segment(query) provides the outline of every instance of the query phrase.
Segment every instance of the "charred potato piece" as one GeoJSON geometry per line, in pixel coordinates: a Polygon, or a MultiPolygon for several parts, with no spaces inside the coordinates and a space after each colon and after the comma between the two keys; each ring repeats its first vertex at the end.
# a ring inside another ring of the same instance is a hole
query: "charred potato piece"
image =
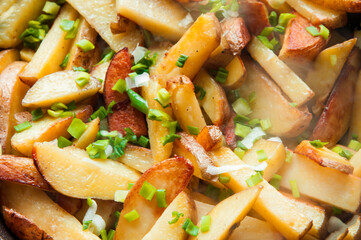
{"type": "Polygon", "coordinates": [[[223,21],[221,22],[222,36],[225,40],[227,44],[229,47],[227,50],[234,55],[240,55],[242,51],[251,39],[250,33],[249,33],[245,22],[243,18],[239,17],[237,18],[227,18],[223,21]]]}
{"type": "Polygon", "coordinates": [[[256,36],[260,34],[264,28],[270,26],[268,18],[268,11],[264,3],[254,0],[242,0],[241,3],[242,7],[241,9],[242,13],[246,16],[244,18],[251,33],[256,36]]]}

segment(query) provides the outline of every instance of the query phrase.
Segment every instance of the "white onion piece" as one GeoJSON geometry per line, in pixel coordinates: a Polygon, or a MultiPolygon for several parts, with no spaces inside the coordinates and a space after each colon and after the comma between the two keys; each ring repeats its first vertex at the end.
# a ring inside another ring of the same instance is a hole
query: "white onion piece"
{"type": "Polygon", "coordinates": [[[97,209],[97,205],[95,201],[93,200],[92,199],[92,203],[91,208],[90,206],[85,214],[83,219],[83,223],[90,220],[94,220],[93,219],[96,213],[97,209]]]}
{"type": "Polygon", "coordinates": [[[150,78],[148,73],[146,72],[145,72],[140,75],[135,76],[134,79],[134,80],[129,77],[128,77],[125,79],[126,83],[126,88],[127,90],[130,89],[143,86],[148,86],[149,84],[150,78]]]}
{"type": "Polygon", "coordinates": [[[219,167],[212,166],[208,166],[207,170],[205,171],[209,174],[214,175],[218,175],[224,173],[235,171],[242,169],[252,169],[256,171],[264,171],[266,168],[268,164],[266,162],[262,162],[262,163],[256,166],[248,165],[249,164],[235,165],[227,165],[219,167]]]}
{"type": "Polygon", "coordinates": [[[132,53],[132,54],[134,58],[134,63],[137,64],[145,55],[148,50],[145,48],[138,45],[132,53]]]}
{"type": "Polygon", "coordinates": [[[266,135],[266,134],[260,127],[256,127],[252,129],[252,130],[241,142],[246,148],[251,149],[255,141],[261,138],[261,137],[266,135]]]}
{"type": "Polygon", "coordinates": [[[98,236],[100,235],[100,231],[106,228],[106,224],[104,220],[100,215],[96,214],[95,214],[93,218],[91,223],[89,224],[89,228],[87,229],[93,233],[98,236]]]}
{"type": "Polygon", "coordinates": [[[282,142],[281,138],[277,137],[272,137],[266,140],[268,140],[269,141],[282,143],[282,142]]]}
{"type": "Polygon", "coordinates": [[[113,149],[111,145],[107,145],[106,150],[105,148],[105,153],[108,158],[112,153],[113,151],[113,149]]]}

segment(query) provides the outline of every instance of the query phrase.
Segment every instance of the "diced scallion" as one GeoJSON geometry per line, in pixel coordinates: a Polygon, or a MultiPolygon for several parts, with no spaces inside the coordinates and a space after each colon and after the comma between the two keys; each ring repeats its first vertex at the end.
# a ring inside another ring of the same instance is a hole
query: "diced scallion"
{"type": "Polygon", "coordinates": [[[269,18],[269,24],[270,22],[271,26],[276,26],[277,24],[277,13],[274,11],[272,11],[269,15],[268,20],[269,18]]]}
{"type": "Polygon", "coordinates": [[[60,6],[54,2],[46,1],[46,2],[42,10],[44,12],[52,15],[56,15],[60,9],[60,6]]]}
{"type": "Polygon", "coordinates": [[[183,54],[181,54],[176,63],[176,66],[182,68],[183,68],[184,65],[188,58],[188,56],[183,54]]]}
{"type": "Polygon", "coordinates": [[[149,139],[148,138],[144,136],[140,136],[138,140],[138,144],[143,147],[147,147],[149,143],[149,139]]]}
{"type": "Polygon", "coordinates": [[[67,130],[70,135],[77,139],[81,138],[80,137],[84,132],[86,130],[87,126],[83,121],[77,118],[74,118],[71,123],[67,130]]]}
{"type": "Polygon", "coordinates": [[[166,200],[166,189],[157,189],[156,195],[157,203],[158,207],[161,208],[166,208],[168,206],[166,200]]]}
{"type": "Polygon", "coordinates": [[[296,180],[290,180],[289,182],[290,184],[292,193],[295,198],[299,198],[300,196],[299,189],[298,191],[298,186],[296,180]]]}
{"type": "Polygon", "coordinates": [[[260,124],[263,131],[264,129],[264,131],[269,129],[269,127],[270,129],[272,125],[270,119],[263,119],[265,120],[260,120],[260,124]]]}
{"type": "Polygon", "coordinates": [[[131,222],[134,221],[140,217],[140,216],[136,210],[135,209],[131,211],[125,214],[124,213],[124,218],[125,218],[127,222],[131,222]]]}
{"type": "Polygon", "coordinates": [[[264,45],[268,48],[272,50],[274,49],[274,47],[272,43],[271,43],[267,37],[259,35],[258,37],[257,35],[257,39],[264,45]]]}
{"type": "Polygon", "coordinates": [[[200,131],[198,127],[191,126],[187,126],[187,128],[190,134],[194,135],[198,135],[200,131]]]}
{"type": "Polygon", "coordinates": [[[310,27],[306,27],[306,30],[314,37],[320,36],[320,33],[317,28],[313,26],[308,26],[310,27]]]}
{"type": "Polygon", "coordinates": [[[119,79],[113,87],[112,90],[116,91],[120,93],[124,93],[126,90],[126,81],[122,79],[119,79]]]}
{"type": "Polygon", "coordinates": [[[37,108],[37,109],[31,111],[32,117],[33,117],[33,121],[35,121],[43,117],[43,115],[44,115],[42,110],[41,108],[37,108]]]}
{"type": "Polygon", "coordinates": [[[263,36],[267,37],[273,32],[274,28],[275,27],[265,27],[262,31],[260,35],[263,36]]]}
{"type": "Polygon", "coordinates": [[[257,157],[259,162],[262,162],[268,159],[267,155],[264,150],[258,150],[257,153],[257,157]]]}
{"type": "Polygon", "coordinates": [[[14,127],[15,131],[17,132],[21,132],[27,129],[31,128],[32,125],[31,125],[29,121],[25,121],[27,122],[24,122],[15,126],[14,127]]]}
{"type": "Polygon", "coordinates": [[[263,178],[262,174],[259,172],[255,172],[257,173],[251,176],[251,177],[246,180],[247,185],[250,187],[252,187],[256,185],[261,182],[262,182],[263,178]]]}
{"type": "Polygon", "coordinates": [[[70,146],[73,144],[71,141],[66,138],[62,136],[61,135],[58,139],[58,144],[57,144],[59,148],[62,148],[70,146]]]}
{"type": "Polygon", "coordinates": [[[358,141],[353,139],[349,142],[348,147],[356,151],[359,151],[361,147],[361,143],[358,141]]]}
{"type": "Polygon", "coordinates": [[[230,181],[230,176],[226,176],[222,174],[220,174],[218,178],[219,182],[221,182],[223,184],[229,183],[230,181]]]}
{"type": "Polygon", "coordinates": [[[328,142],[322,142],[319,140],[312,140],[314,141],[310,141],[310,143],[313,147],[317,148],[321,148],[328,144],[328,142]]]}
{"type": "Polygon", "coordinates": [[[84,72],[79,72],[75,81],[78,86],[83,87],[89,83],[90,75],[88,73],[84,72]]]}
{"type": "Polygon", "coordinates": [[[211,216],[209,215],[205,216],[202,216],[201,219],[201,232],[208,232],[210,230],[211,220],[211,216]]]}
{"type": "Polygon", "coordinates": [[[139,193],[139,194],[145,198],[146,199],[150,201],[154,198],[153,197],[155,194],[157,190],[155,187],[148,182],[146,181],[145,180],[139,193]]]}
{"type": "Polygon", "coordinates": [[[250,133],[252,129],[250,127],[237,123],[236,124],[235,133],[236,135],[241,137],[244,138],[250,133]]]}
{"type": "Polygon", "coordinates": [[[86,39],[84,39],[80,40],[80,41],[76,43],[76,46],[80,48],[83,52],[87,52],[92,50],[96,47],[93,44],[93,43],[86,39]]]}
{"type": "Polygon", "coordinates": [[[182,227],[185,231],[188,234],[192,236],[197,236],[199,231],[199,227],[193,224],[193,223],[190,218],[187,218],[182,227]]]}
{"type": "Polygon", "coordinates": [[[129,98],[131,102],[131,106],[132,106],[138,110],[145,114],[148,114],[149,109],[148,106],[147,101],[143,98],[137,93],[131,89],[128,89],[127,91],[129,98]]]}
{"type": "Polygon", "coordinates": [[[280,183],[282,179],[282,176],[277,174],[274,174],[274,175],[270,181],[270,184],[278,190],[279,190],[280,186],[280,183]]]}
{"type": "Polygon", "coordinates": [[[232,106],[235,112],[239,115],[244,115],[246,116],[253,112],[252,111],[250,106],[246,99],[242,98],[238,98],[232,105],[232,106]]]}
{"type": "Polygon", "coordinates": [[[170,224],[173,224],[177,222],[178,222],[179,218],[184,216],[184,214],[177,211],[173,211],[172,214],[173,219],[167,222],[170,224]]]}
{"type": "Polygon", "coordinates": [[[286,157],[285,161],[288,163],[290,163],[292,160],[293,152],[292,152],[288,150],[286,152],[286,157]]]}
{"type": "Polygon", "coordinates": [[[245,154],[245,150],[244,150],[239,147],[238,147],[234,149],[234,153],[241,159],[243,159],[243,157],[245,154]]]}
{"type": "Polygon", "coordinates": [[[217,82],[221,83],[225,83],[228,77],[229,71],[224,68],[220,67],[217,72],[215,79],[217,82]]]}
{"type": "Polygon", "coordinates": [[[281,13],[278,20],[278,25],[284,27],[286,27],[288,23],[291,19],[297,17],[293,14],[287,13],[281,13]]]}
{"type": "Polygon", "coordinates": [[[318,26],[320,27],[320,36],[322,36],[326,41],[329,37],[330,32],[328,28],[327,28],[323,25],[318,26]]]}
{"type": "Polygon", "coordinates": [[[161,110],[155,109],[149,109],[148,115],[148,119],[158,121],[170,121],[171,117],[168,114],[161,110]]]}
{"type": "Polygon", "coordinates": [[[69,52],[65,57],[62,62],[59,66],[62,68],[65,68],[67,65],[69,60],[70,54],[69,52]]]}

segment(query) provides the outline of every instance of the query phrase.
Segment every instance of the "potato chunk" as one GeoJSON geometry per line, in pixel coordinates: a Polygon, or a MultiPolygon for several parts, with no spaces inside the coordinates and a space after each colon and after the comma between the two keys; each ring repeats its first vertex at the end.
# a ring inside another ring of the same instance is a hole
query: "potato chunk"
{"type": "Polygon", "coordinates": [[[359,0],[315,0],[314,2],[318,4],[322,5],[328,8],[335,10],[350,12],[356,13],[360,13],[361,11],[361,1],[359,0]]]}
{"type": "Polygon", "coordinates": [[[16,61],[18,61],[20,57],[19,55],[19,51],[16,49],[10,49],[6,50],[2,50],[0,53],[0,73],[9,65],[13,62],[16,61]]]}

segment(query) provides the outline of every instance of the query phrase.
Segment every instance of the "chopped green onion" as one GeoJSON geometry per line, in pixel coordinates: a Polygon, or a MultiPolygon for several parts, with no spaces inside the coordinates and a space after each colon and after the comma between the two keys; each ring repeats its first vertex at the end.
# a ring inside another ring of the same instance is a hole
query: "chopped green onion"
{"type": "Polygon", "coordinates": [[[32,126],[29,121],[25,121],[27,122],[24,122],[15,126],[14,125],[14,129],[17,131],[15,132],[21,132],[28,129],[32,127],[32,126]]]}
{"type": "Polygon", "coordinates": [[[274,11],[272,11],[269,15],[268,19],[270,24],[272,25],[270,26],[276,26],[277,24],[277,13],[274,11]]]}
{"type": "Polygon", "coordinates": [[[187,126],[187,128],[190,134],[193,135],[197,135],[201,132],[200,131],[198,127],[191,126],[187,126]]]}
{"type": "Polygon", "coordinates": [[[115,211],[114,213],[115,219],[115,228],[117,228],[117,226],[120,216],[120,212],[119,211],[115,211]]]}
{"type": "Polygon", "coordinates": [[[129,190],[133,187],[134,183],[128,183],[128,190],[129,190]]]}
{"type": "Polygon", "coordinates": [[[275,188],[276,188],[278,191],[280,187],[280,183],[282,179],[282,176],[277,174],[274,174],[274,175],[270,181],[270,184],[275,188]]]}
{"type": "Polygon", "coordinates": [[[218,199],[218,198],[220,194],[220,189],[210,184],[208,184],[205,192],[205,195],[209,197],[214,199],[218,199]]]}
{"type": "Polygon", "coordinates": [[[155,100],[164,108],[168,107],[170,103],[170,97],[171,97],[169,92],[164,88],[161,88],[158,92],[158,98],[154,99],[155,100]]]}
{"type": "Polygon", "coordinates": [[[131,106],[132,106],[141,112],[145,114],[148,114],[149,109],[148,106],[147,101],[143,98],[137,93],[134,91],[130,89],[127,90],[127,91],[129,98],[131,102],[131,106]]]}
{"type": "Polygon", "coordinates": [[[256,93],[254,90],[250,95],[249,93],[248,100],[249,104],[252,104],[256,99],[256,93]]]}
{"type": "Polygon", "coordinates": [[[235,132],[236,135],[241,137],[244,138],[253,130],[249,127],[238,123],[236,123],[235,132]]]}
{"type": "Polygon", "coordinates": [[[358,135],[354,133],[352,133],[351,137],[353,138],[351,139],[357,140],[358,139],[358,135]]]}
{"type": "Polygon", "coordinates": [[[143,147],[147,147],[149,143],[149,139],[148,138],[144,136],[140,136],[138,140],[138,144],[143,147]]]}
{"type": "Polygon", "coordinates": [[[100,231],[100,235],[102,240],[108,240],[108,238],[107,233],[105,229],[104,229],[100,231]]]}
{"type": "Polygon", "coordinates": [[[349,142],[348,147],[356,151],[359,151],[361,147],[361,143],[358,141],[353,139],[349,142]]]}
{"type": "Polygon", "coordinates": [[[50,109],[47,110],[48,115],[50,115],[52,117],[56,118],[61,117],[64,112],[63,110],[59,110],[55,111],[50,109]]]}
{"type": "Polygon", "coordinates": [[[59,25],[61,29],[65,32],[68,32],[72,30],[74,26],[75,21],[64,19],[62,19],[60,25],[59,25]]]}
{"type": "Polygon", "coordinates": [[[83,52],[87,52],[92,50],[96,47],[93,44],[93,43],[86,39],[84,39],[80,40],[80,41],[76,43],[76,46],[80,48],[83,52]]]}
{"type": "Polygon", "coordinates": [[[176,211],[173,211],[172,214],[173,219],[170,221],[168,221],[169,224],[173,224],[177,222],[178,222],[179,218],[184,216],[184,214],[176,211]]]}
{"type": "Polygon", "coordinates": [[[226,189],[224,188],[220,190],[220,195],[219,193],[218,201],[222,201],[227,198],[234,194],[234,192],[230,189],[226,189]]]}
{"type": "Polygon", "coordinates": [[[246,116],[242,115],[238,115],[238,113],[234,118],[234,120],[233,118],[234,123],[239,123],[243,124],[251,120],[250,119],[250,118],[246,116]]]}
{"type": "Polygon", "coordinates": [[[270,129],[272,125],[270,119],[268,118],[269,119],[260,120],[260,124],[263,131],[264,129],[264,131],[269,129],[269,127],[270,129]]]}
{"type": "Polygon", "coordinates": [[[183,68],[184,65],[188,58],[188,56],[183,54],[181,54],[176,63],[176,66],[182,68],[183,68]]]}
{"type": "Polygon", "coordinates": [[[37,22],[38,21],[43,24],[46,23],[48,23],[52,21],[53,19],[54,21],[55,16],[46,14],[42,14],[37,18],[37,22]]]}
{"type": "Polygon", "coordinates": [[[298,198],[300,197],[300,195],[297,184],[296,180],[290,180],[289,182],[291,186],[291,190],[293,195],[293,197],[298,198]]]}
{"type": "Polygon", "coordinates": [[[88,197],[87,200],[87,204],[90,208],[93,204],[93,200],[92,199],[88,197]]]}
{"type": "Polygon", "coordinates": [[[64,104],[59,102],[52,104],[50,108],[55,111],[61,110],[65,110],[69,108],[64,104]]]}
{"type": "Polygon", "coordinates": [[[320,33],[317,28],[313,26],[310,26],[305,29],[314,37],[320,36],[320,33]]]}
{"type": "Polygon", "coordinates": [[[275,27],[265,27],[262,31],[260,35],[263,36],[267,37],[273,32],[274,28],[275,27]]]}
{"type": "Polygon", "coordinates": [[[275,50],[276,46],[280,43],[274,38],[270,41],[270,45],[271,43],[273,46],[273,50],[275,50]]]}
{"type": "Polygon", "coordinates": [[[81,67],[77,67],[73,66],[73,71],[77,71],[84,72],[88,73],[89,71],[89,69],[86,69],[80,66],[81,67]]]}
{"type": "Polygon", "coordinates": [[[288,150],[286,150],[286,157],[285,161],[288,163],[290,163],[292,160],[293,154],[294,153],[288,150]]]}
{"type": "Polygon", "coordinates": [[[328,28],[327,28],[323,25],[319,25],[320,29],[320,36],[321,36],[326,40],[328,40],[330,32],[328,28]]]}
{"type": "Polygon", "coordinates": [[[293,14],[287,13],[281,13],[279,17],[278,24],[278,25],[283,27],[287,27],[288,23],[291,19],[297,17],[293,14]]]}
{"type": "Polygon", "coordinates": [[[47,1],[46,2],[42,10],[42,11],[51,15],[57,15],[58,11],[60,10],[60,6],[57,4],[53,2],[47,1]]]}
{"type": "Polygon", "coordinates": [[[112,229],[111,228],[108,232],[107,240],[113,240],[115,234],[115,230],[112,229]]]}
{"type": "Polygon", "coordinates": [[[168,143],[174,142],[176,139],[180,139],[181,137],[180,135],[174,134],[170,134],[166,136],[162,139],[162,145],[164,146],[168,143]]]}
{"type": "Polygon", "coordinates": [[[199,100],[203,100],[206,94],[206,91],[204,90],[205,89],[199,86],[194,84],[195,90],[194,90],[196,94],[200,93],[199,97],[198,95],[199,100]]]}
{"type": "Polygon", "coordinates": [[[92,120],[98,118],[101,120],[105,119],[107,116],[107,110],[102,106],[92,114],[90,118],[92,120]]]}
{"type": "Polygon", "coordinates": [[[234,153],[242,160],[244,155],[245,155],[245,150],[244,150],[239,147],[238,147],[234,149],[234,153]]]}
{"type": "Polygon", "coordinates": [[[66,138],[62,136],[61,135],[58,139],[58,144],[57,144],[59,148],[62,148],[70,146],[73,144],[71,141],[66,138]]]}
{"type": "Polygon", "coordinates": [[[285,27],[281,26],[276,26],[275,28],[274,26],[274,31],[280,33],[280,34],[284,34],[285,32],[285,27]]]}
{"type": "Polygon", "coordinates": [[[262,162],[268,159],[266,152],[263,150],[258,150],[257,153],[257,157],[259,162],[262,162]]]}
{"type": "Polygon", "coordinates": [[[75,110],[76,109],[76,105],[75,101],[73,101],[68,104],[67,105],[67,110],[70,111],[75,110]]]}
{"type": "Polygon", "coordinates": [[[201,232],[208,232],[210,230],[211,220],[211,216],[209,215],[205,216],[202,216],[201,219],[201,232]]]}
{"type": "Polygon", "coordinates": [[[298,106],[297,103],[292,103],[294,102],[288,104],[292,107],[297,107],[298,106]]]}
{"type": "Polygon", "coordinates": [[[237,147],[243,150],[247,151],[249,149],[241,142],[243,141],[237,141],[237,147]]]}
{"type": "Polygon", "coordinates": [[[37,108],[37,109],[31,111],[31,112],[33,119],[31,120],[35,121],[42,118],[44,116],[43,112],[41,108],[37,108]]]}
{"type": "Polygon", "coordinates": [[[113,113],[112,108],[115,107],[113,106],[117,104],[116,103],[113,99],[111,103],[109,103],[107,110],[107,114],[113,113]]]}
{"type": "Polygon", "coordinates": [[[124,214],[124,218],[125,218],[127,222],[131,222],[139,218],[140,217],[137,211],[135,209],[131,211],[126,214],[124,214]]]}
{"type": "Polygon", "coordinates": [[[309,142],[313,147],[317,148],[321,148],[328,144],[328,142],[322,142],[319,140],[314,140],[309,142]]]}
{"type": "Polygon", "coordinates": [[[67,65],[69,60],[70,54],[69,52],[65,57],[62,62],[59,66],[62,68],[65,68],[67,65]]]}
{"type": "Polygon", "coordinates": [[[120,202],[124,203],[125,200],[129,191],[130,190],[117,190],[115,193],[114,197],[114,201],[116,202],[120,202]]]}
{"type": "Polygon", "coordinates": [[[105,48],[102,58],[102,60],[98,63],[95,65],[99,65],[106,62],[110,61],[113,57],[115,53],[116,52],[111,49],[111,48],[107,48],[106,50],[105,48]]]}
{"type": "Polygon", "coordinates": [[[80,23],[80,19],[76,19],[76,21],[74,23],[72,28],[68,31],[67,32],[67,33],[64,38],[66,40],[70,39],[74,39],[76,37],[78,30],[79,25],[80,23]]]}
{"type": "Polygon", "coordinates": [[[260,172],[256,172],[256,173],[247,179],[246,182],[248,186],[248,187],[252,187],[256,185],[261,182],[262,182],[263,178],[262,174],[260,172]]]}
{"type": "Polygon", "coordinates": [[[88,221],[83,222],[83,231],[87,230],[89,227],[89,226],[92,222],[92,220],[88,220],[88,221]]]}
{"type": "Polygon", "coordinates": [[[171,118],[168,114],[161,110],[155,109],[149,109],[148,115],[148,119],[156,121],[170,121],[171,119],[171,118]]]}
{"type": "Polygon", "coordinates": [[[231,178],[229,177],[231,176],[226,176],[222,174],[220,174],[218,178],[219,182],[223,184],[229,183],[231,178]]]}
{"type": "Polygon", "coordinates": [[[157,204],[159,208],[166,208],[168,206],[166,200],[166,189],[157,189],[156,197],[157,199],[157,204]]]}
{"type": "Polygon", "coordinates": [[[84,72],[79,72],[75,81],[78,86],[83,87],[89,83],[90,75],[88,73],[84,72]]]}
{"type": "Polygon", "coordinates": [[[342,210],[336,207],[334,207],[332,208],[333,212],[333,215],[338,215],[342,214],[342,210]]]}
{"type": "Polygon", "coordinates": [[[272,50],[274,49],[274,47],[272,43],[271,43],[267,37],[259,35],[258,37],[257,35],[257,39],[264,45],[268,48],[272,50]]]}
{"type": "Polygon", "coordinates": [[[144,181],[144,182],[140,191],[139,194],[145,198],[147,200],[151,201],[157,190],[156,188],[147,181],[144,181]]]}
{"type": "Polygon", "coordinates": [[[220,67],[217,72],[215,79],[217,82],[221,83],[225,83],[228,77],[229,71],[224,68],[220,67]]]}
{"type": "Polygon", "coordinates": [[[71,123],[67,130],[70,135],[77,139],[81,138],[80,137],[84,132],[86,130],[87,126],[83,121],[77,118],[74,118],[71,123]]]}
{"type": "Polygon", "coordinates": [[[193,224],[193,223],[190,218],[187,218],[182,227],[182,229],[184,229],[186,233],[192,236],[197,236],[199,231],[199,227],[193,224]]]}
{"type": "Polygon", "coordinates": [[[124,93],[125,90],[126,92],[126,81],[122,79],[119,79],[115,84],[112,89],[112,90],[116,91],[120,93],[124,93]]]}
{"type": "Polygon", "coordinates": [[[339,146],[336,146],[331,150],[337,153],[342,157],[344,157],[349,160],[353,155],[349,150],[345,150],[339,146]]]}
{"type": "Polygon", "coordinates": [[[250,106],[247,101],[243,98],[238,98],[232,105],[232,106],[235,112],[239,115],[244,115],[246,116],[253,112],[252,111],[250,106]]]}
{"type": "Polygon", "coordinates": [[[250,120],[247,125],[253,128],[259,125],[260,124],[260,120],[256,118],[251,120],[250,120]]]}
{"type": "Polygon", "coordinates": [[[137,143],[137,137],[134,132],[133,132],[131,128],[124,128],[124,129],[126,133],[126,134],[125,138],[129,141],[135,143],[137,143]]]}

